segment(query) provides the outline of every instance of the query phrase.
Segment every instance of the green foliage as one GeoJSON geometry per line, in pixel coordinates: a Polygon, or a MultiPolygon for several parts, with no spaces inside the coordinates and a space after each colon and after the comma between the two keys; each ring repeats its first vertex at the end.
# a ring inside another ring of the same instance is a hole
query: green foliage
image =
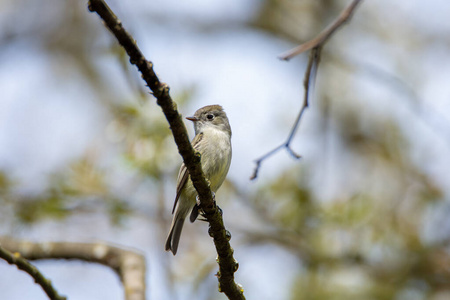
{"type": "Polygon", "coordinates": [[[49,192],[41,194],[37,197],[25,199],[19,202],[17,206],[16,215],[20,222],[22,222],[26,224],[30,224],[47,218],[56,219],[61,219],[69,215],[68,209],[64,208],[64,200],[63,195],[58,192],[59,191],[51,190],[49,192]]]}
{"type": "MultiPolygon", "coordinates": [[[[394,36],[392,22],[379,26],[377,1],[366,1],[351,22],[366,18],[370,22],[358,24],[350,36],[346,34],[347,26],[325,46],[314,98],[306,115],[315,118],[309,129],[303,119],[296,141],[305,141],[303,128],[313,135],[306,143],[317,145],[317,157],[304,157],[259,190],[239,194],[236,187],[227,181],[221,189],[226,216],[228,198],[241,198],[251,207],[249,219],[257,219],[269,229],[262,232],[239,232],[255,252],[260,243],[274,244],[293,254],[301,266],[292,285],[291,299],[357,300],[364,299],[447,299],[450,280],[448,246],[448,233],[429,237],[426,228],[445,231],[446,227],[436,228],[437,220],[448,227],[448,221],[430,219],[449,207],[444,189],[425,169],[425,164],[414,158],[414,142],[401,123],[423,122],[419,115],[414,119],[396,116],[386,104],[369,107],[369,95],[362,93],[358,82],[364,70],[352,61],[352,45],[352,39],[370,39],[370,43],[379,43],[383,48],[408,49],[411,44],[437,47],[448,46],[414,27],[405,23],[400,35],[394,36]],[[325,200],[321,192],[330,188],[335,192],[325,200]],[[325,178],[313,179],[319,172],[325,178]]],[[[45,176],[44,185],[36,191],[26,192],[27,184],[9,175],[9,170],[0,171],[0,214],[4,223],[32,225],[45,220],[62,221],[70,216],[88,214],[107,216],[113,225],[120,225],[146,211],[152,210],[154,221],[161,221],[170,212],[164,206],[164,179],[175,177],[181,160],[177,153],[166,121],[129,63],[123,49],[109,39],[109,34],[79,1],[59,1],[53,10],[45,9],[31,20],[23,20],[24,7],[18,4],[11,27],[2,40],[4,49],[22,38],[19,44],[43,46],[40,55],[47,55],[51,77],[66,81],[91,92],[105,117],[101,134],[88,146],[83,154],[45,176]],[[129,90],[127,95],[112,82],[105,65],[121,69],[129,90]],[[145,207],[135,197],[143,188],[147,197],[145,207]],[[52,20],[41,27],[34,26],[36,20],[52,20]]],[[[339,13],[346,1],[313,0],[291,1],[265,0],[243,29],[249,24],[294,44],[308,40],[321,30],[339,13]]],[[[181,268],[177,266],[182,278],[190,278],[192,269],[198,270],[194,284],[199,286],[213,274],[214,264],[202,265],[205,256],[200,244],[195,244],[181,268]]],[[[410,77],[408,67],[423,63],[397,51],[387,52],[386,60],[399,64],[398,77],[410,77]]],[[[200,82],[170,91],[180,107],[192,99],[200,82]]],[[[220,25],[206,29],[212,39],[216,29],[222,36],[224,28],[220,25]]],[[[234,218],[235,227],[248,220],[234,218]]],[[[423,81],[423,85],[429,84],[421,74],[413,74],[423,81]]],[[[430,53],[418,53],[415,58],[429,57],[430,53]]],[[[393,83],[384,77],[383,86],[393,83]]],[[[397,102],[404,95],[387,100],[397,102]]],[[[243,122],[253,122],[250,114],[243,122]]],[[[140,20],[129,27],[142,24],[140,20]]],[[[256,103],[249,100],[247,107],[256,103]]],[[[252,274],[258,282],[258,274],[252,274]]]]}
{"type": "MultiPolygon", "coordinates": [[[[436,203],[442,203],[443,191],[405,154],[408,145],[398,128],[391,122],[383,122],[389,130],[380,130],[380,125],[368,126],[368,131],[358,125],[356,115],[352,115],[355,121],[351,123],[346,115],[344,125],[349,128],[341,130],[347,153],[351,153],[353,160],[340,162],[340,171],[349,168],[344,165],[351,163],[355,170],[361,170],[354,185],[340,188],[341,193],[330,199],[318,199],[317,190],[309,176],[312,164],[304,164],[287,170],[257,194],[252,203],[259,215],[277,228],[274,236],[269,234],[261,236],[266,243],[275,243],[297,254],[300,262],[304,265],[293,285],[292,299],[392,299],[412,289],[419,294],[425,294],[430,290],[440,289],[440,272],[436,269],[442,249],[440,245],[425,243],[423,233],[423,225],[428,222],[427,213],[436,209],[436,203]],[[420,287],[410,285],[414,281],[420,282],[420,287]]],[[[326,162],[326,153],[322,157],[326,162]]]]}

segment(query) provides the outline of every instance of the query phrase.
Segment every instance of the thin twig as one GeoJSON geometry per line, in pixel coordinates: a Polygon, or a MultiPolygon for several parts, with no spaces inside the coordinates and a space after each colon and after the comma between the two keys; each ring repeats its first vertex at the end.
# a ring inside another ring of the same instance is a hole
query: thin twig
{"type": "Polygon", "coordinates": [[[259,158],[255,161],[256,165],[253,173],[250,179],[253,180],[257,178],[259,170],[263,161],[277,152],[281,149],[285,148],[290,155],[296,159],[300,159],[302,156],[294,152],[290,146],[293,138],[298,128],[304,112],[309,104],[309,99],[311,92],[311,88],[314,85],[320,59],[321,51],[326,41],[345,23],[350,19],[357,6],[362,0],[354,0],[347,8],[342,11],[338,18],[317,36],[313,39],[298,46],[290,50],[279,56],[280,59],[287,61],[296,56],[306,51],[311,50],[304,78],[304,102],[287,139],[284,143],[275,148],[259,158]]]}
{"type": "Polygon", "coordinates": [[[153,64],[144,57],[133,38],[123,27],[120,21],[103,0],[91,0],[89,3],[89,10],[98,14],[103,20],[106,26],[116,38],[120,44],[126,51],[130,58],[130,62],[137,66],[148,86],[157,100],[157,103],[163,111],[169,124],[179,151],[187,168],[194,186],[199,196],[201,207],[209,224],[209,233],[213,238],[218,256],[219,271],[217,276],[219,281],[219,290],[225,293],[229,299],[245,299],[242,288],[234,282],[234,273],[237,269],[238,265],[233,256],[233,250],[230,245],[229,240],[230,236],[229,232],[225,229],[222,217],[213,200],[210,187],[204,176],[200,161],[200,155],[194,151],[190,143],[185,125],[169,93],[169,87],[164,83],[160,82],[153,69],[153,64]]]}
{"type": "Polygon", "coordinates": [[[54,259],[83,260],[82,261],[97,263],[107,266],[117,273],[123,285],[126,300],[145,300],[145,273],[146,268],[145,257],[134,250],[130,250],[124,249],[103,243],[84,243],[62,242],[41,242],[21,241],[13,239],[9,237],[0,237],[0,242],[2,246],[12,252],[19,253],[23,257],[29,260],[54,259]]]}
{"type": "Polygon", "coordinates": [[[320,59],[322,47],[320,44],[319,46],[312,49],[310,55],[304,78],[304,101],[300,111],[297,117],[286,141],[282,144],[265,154],[259,158],[255,162],[256,166],[252,175],[250,179],[253,180],[257,178],[259,170],[263,161],[274,154],[280,150],[284,148],[287,150],[290,155],[296,159],[300,159],[302,156],[293,151],[290,145],[297,130],[304,112],[309,105],[309,99],[311,95],[311,89],[314,85],[320,59]]]}
{"type": "Polygon", "coordinates": [[[347,8],[343,10],[336,20],[317,36],[311,40],[308,41],[280,55],[279,58],[283,60],[289,60],[294,57],[302,53],[325,43],[336,31],[338,29],[350,19],[354,12],[357,6],[362,0],[354,0],[347,8]]]}
{"type": "Polygon", "coordinates": [[[53,287],[52,282],[48,279],[33,265],[26,259],[22,257],[19,253],[16,252],[12,253],[1,246],[0,247],[0,257],[12,265],[16,265],[18,269],[24,271],[30,275],[38,285],[40,285],[44,291],[51,300],[66,300],[66,297],[59,295],[55,288],[53,287]]]}

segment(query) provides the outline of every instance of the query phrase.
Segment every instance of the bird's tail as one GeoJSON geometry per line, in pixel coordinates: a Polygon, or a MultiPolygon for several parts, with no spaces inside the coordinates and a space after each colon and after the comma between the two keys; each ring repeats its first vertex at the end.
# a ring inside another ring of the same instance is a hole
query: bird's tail
{"type": "Polygon", "coordinates": [[[167,251],[171,251],[174,256],[177,252],[179,242],[184,222],[185,218],[181,216],[176,212],[171,225],[170,231],[165,244],[165,250],[167,251]]]}

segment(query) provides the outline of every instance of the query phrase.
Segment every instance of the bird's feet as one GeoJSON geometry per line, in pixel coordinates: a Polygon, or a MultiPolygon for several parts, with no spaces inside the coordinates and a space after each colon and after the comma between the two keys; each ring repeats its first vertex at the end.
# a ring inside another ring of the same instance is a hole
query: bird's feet
{"type": "MultiPolygon", "coordinates": [[[[196,211],[196,214],[201,216],[202,217],[200,220],[200,218],[197,220],[206,221],[207,221],[205,214],[205,212],[200,208],[201,206],[200,200],[198,194],[196,197],[196,204],[194,207],[193,211],[196,211]]],[[[215,207],[217,206],[218,210],[222,217],[223,214],[223,212],[222,210],[216,203],[215,197],[215,193],[213,191],[212,193],[213,207],[215,207]]]]}
{"type": "MultiPolygon", "coordinates": [[[[196,196],[196,200],[197,206],[199,206],[200,208],[201,203],[198,195],[196,196]]],[[[215,194],[214,192],[210,192],[212,193],[212,199],[215,207],[216,203],[215,198],[215,194]]]]}

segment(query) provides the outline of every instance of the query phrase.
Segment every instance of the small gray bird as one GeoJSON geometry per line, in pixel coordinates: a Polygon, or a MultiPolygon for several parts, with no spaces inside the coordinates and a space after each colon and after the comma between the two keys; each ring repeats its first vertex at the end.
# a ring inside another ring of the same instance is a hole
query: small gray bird
{"type": "MultiPolygon", "coordinates": [[[[194,149],[198,151],[201,155],[201,162],[203,171],[206,177],[209,181],[212,192],[216,192],[222,184],[225,179],[229,169],[232,155],[231,138],[231,128],[226,114],[220,105],[211,105],[200,108],[196,111],[194,116],[185,118],[194,122],[195,136],[191,143],[194,149]]],[[[196,199],[197,193],[193,185],[187,170],[183,162],[178,175],[176,194],[173,210],[174,215],[169,234],[166,241],[165,248],[166,251],[172,251],[174,256],[177,252],[178,246],[184,222],[190,212],[190,221],[194,222],[198,215],[198,207],[196,204],[196,199]]]]}

